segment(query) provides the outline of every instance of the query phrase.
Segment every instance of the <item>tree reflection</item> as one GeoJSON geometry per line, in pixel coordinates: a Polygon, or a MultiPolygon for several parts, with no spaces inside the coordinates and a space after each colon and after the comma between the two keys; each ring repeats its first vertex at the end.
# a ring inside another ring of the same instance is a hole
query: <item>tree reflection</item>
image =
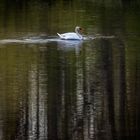
{"type": "Polygon", "coordinates": [[[94,29],[103,35],[116,35],[115,38],[108,39],[103,37],[88,41],[78,42],[61,41],[57,42],[54,41],[43,44],[9,44],[0,44],[0,97],[0,139],[9,140],[42,140],[46,139],[51,140],[88,140],[92,139],[103,140],[128,140],[139,139],[139,118],[140,114],[139,105],[139,59],[140,61],[139,52],[139,13],[138,9],[139,5],[138,1],[122,0],[116,2],[114,7],[114,1],[106,0],[108,1],[69,1],[69,5],[66,1],[61,0],[57,1],[53,0],[46,1],[42,0],[35,1],[31,0],[27,1],[11,0],[1,1],[2,7],[0,14],[0,30],[1,37],[5,38],[5,34],[11,36],[15,34],[26,34],[35,32],[39,33],[43,31],[52,34],[64,29],[68,30],[72,28],[77,22],[84,25],[91,34],[94,29]],[[133,4],[138,4],[138,6],[134,6],[133,4]],[[63,15],[67,13],[68,17],[63,15]],[[133,6],[136,8],[134,12],[133,6]]]}

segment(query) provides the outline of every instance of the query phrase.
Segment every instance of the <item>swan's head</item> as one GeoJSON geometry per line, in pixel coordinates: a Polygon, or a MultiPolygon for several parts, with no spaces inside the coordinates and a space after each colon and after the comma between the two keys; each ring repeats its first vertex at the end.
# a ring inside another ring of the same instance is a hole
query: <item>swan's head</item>
{"type": "Polygon", "coordinates": [[[82,28],[78,26],[75,27],[75,32],[81,33],[82,32],[82,28]]]}

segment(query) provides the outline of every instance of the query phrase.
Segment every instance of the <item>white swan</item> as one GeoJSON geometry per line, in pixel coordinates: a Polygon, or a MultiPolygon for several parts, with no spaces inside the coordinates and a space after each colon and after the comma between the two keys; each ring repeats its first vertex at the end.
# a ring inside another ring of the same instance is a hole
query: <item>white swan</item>
{"type": "Polygon", "coordinates": [[[78,26],[75,27],[75,32],[70,32],[62,34],[57,33],[60,38],[66,40],[82,40],[83,38],[81,34],[80,33],[82,30],[82,28],[78,26]]]}

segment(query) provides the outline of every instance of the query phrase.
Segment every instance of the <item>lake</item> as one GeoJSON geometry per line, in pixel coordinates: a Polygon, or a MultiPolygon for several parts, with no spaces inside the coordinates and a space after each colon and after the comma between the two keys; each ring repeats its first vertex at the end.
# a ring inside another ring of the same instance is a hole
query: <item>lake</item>
{"type": "Polygon", "coordinates": [[[0,9],[0,140],[136,140],[140,139],[140,85],[140,9],[140,2],[137,0],[72,0],[21,0],[1,0],[0,9]],[[77,25],[83,27],[83,32],[84,40],[80,41],[76,40],[61,40],[56,33],[72,32],[77,25]]]}

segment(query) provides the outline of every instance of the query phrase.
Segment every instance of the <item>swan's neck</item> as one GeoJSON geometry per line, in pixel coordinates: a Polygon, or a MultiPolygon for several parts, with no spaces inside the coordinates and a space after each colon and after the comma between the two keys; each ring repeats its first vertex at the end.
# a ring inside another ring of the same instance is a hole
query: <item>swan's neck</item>
{"type": "Polygon", "coordinates": [[[81,40],[83,38],[82,35],[78,32],[79,31],[75,29],[76,34],[78,35],[81,40]]]}

